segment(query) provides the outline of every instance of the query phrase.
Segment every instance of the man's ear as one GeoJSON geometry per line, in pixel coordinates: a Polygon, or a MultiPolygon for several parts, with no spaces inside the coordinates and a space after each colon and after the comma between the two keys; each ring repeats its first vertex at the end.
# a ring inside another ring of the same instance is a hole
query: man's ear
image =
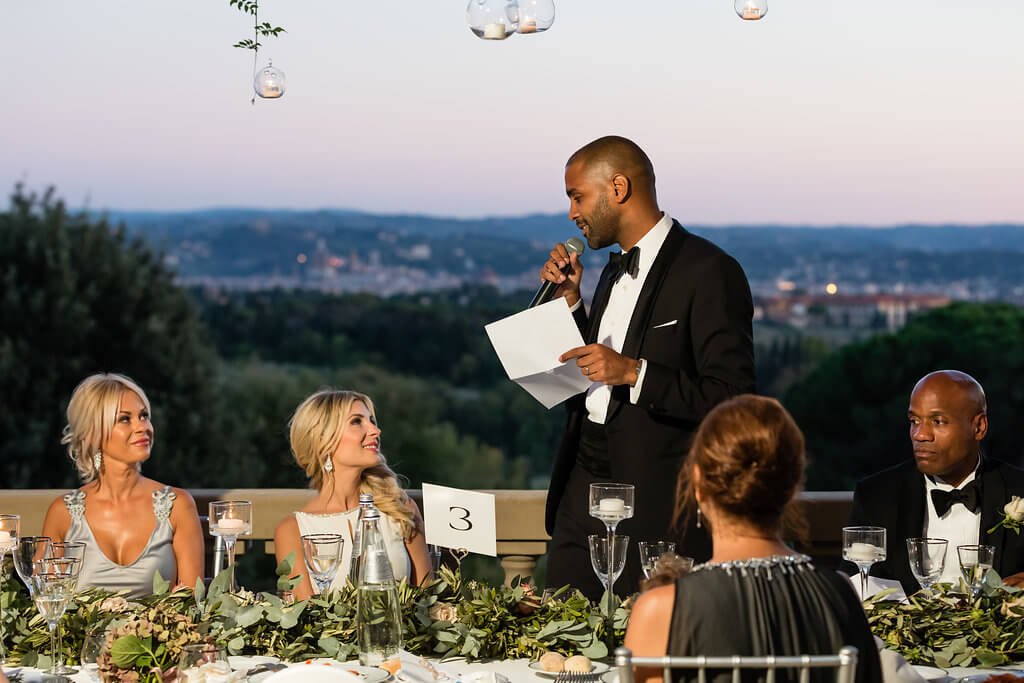
{"type": "Polygon", "coordinates": [[[611,180],[611,184],[616,202],[621,204],[627,200],[631,193],[631,182],[628,177],[620,173],[616,173],[611,180]]]}
{"type": "Polygon", "coordinates": [[[988,428],[988,422],[987,413],[983,412],[975,416],[972,422],[975,441],[980,441],[984,439],[987,434],[988,428]]]}

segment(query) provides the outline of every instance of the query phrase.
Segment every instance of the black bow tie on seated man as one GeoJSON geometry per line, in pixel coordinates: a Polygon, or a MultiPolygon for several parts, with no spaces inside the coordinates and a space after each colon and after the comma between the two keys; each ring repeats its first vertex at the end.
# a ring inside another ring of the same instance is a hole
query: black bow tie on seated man
{"type": "Polygon", "coordinates": [[[937,514],[941,517],[956,503],[962,503],[972,514],[979,509],[979,491],[976,480],[961,488],[945,491],[933,489],[930,493],[937,514]]]}
{"type": "Polygon", "coordinates": [[[634,247],[624,254],[620,252],[609,253],[609,263],[612,268],[611,274],[611,278],[613,282],[619,278],[623,273],[627,273],[634,279],[638,276],[640,252],[638,245],[634,247]]]}

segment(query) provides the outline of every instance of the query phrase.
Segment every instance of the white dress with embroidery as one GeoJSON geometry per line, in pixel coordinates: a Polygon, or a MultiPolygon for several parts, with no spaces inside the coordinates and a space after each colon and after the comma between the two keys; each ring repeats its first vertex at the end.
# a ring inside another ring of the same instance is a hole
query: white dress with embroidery
{"type": "MultiPolygon", "coordinates": [[[[352,545],[352,536],[356,528],[359,510],[356,508],[345,512],[329,514],[313,514],[301,512],[294,512],[301,536],[321,533],[340,534],[344,537],[342,561],[330,588],[337,589],[343,587],[348,577],[351,564],[352,545]]],[[[411,561],[399,526],[388,515],[381,513],[381,529],[396,581],[411,575],[411,561]]],[[[295,561],[302,562],[301,556],[295,561]]],[[[313,585],[314,592],[317,586],[313,585]]]]}
{"type": "Polygon", "coordinates": [[[176,495],[169,486],[153,492],[153,509],[156,520],[156,525],[145,547],[137,559],[127,565],[120,565],[107,557],[101,550],[85,517],[85,491],[77,490],[64,495],[63,500],[71,516],[71,524],[64,540],[85,542],[85,554],[78,582],[78,590],[94,587],[114,592],[127,589],[129,597],[139,597],[152,593],[154,575],[159,571],[162,578],[174,585],[177,580],[177,565],[173,547],[173,530],[169,518],[176,495]]]}

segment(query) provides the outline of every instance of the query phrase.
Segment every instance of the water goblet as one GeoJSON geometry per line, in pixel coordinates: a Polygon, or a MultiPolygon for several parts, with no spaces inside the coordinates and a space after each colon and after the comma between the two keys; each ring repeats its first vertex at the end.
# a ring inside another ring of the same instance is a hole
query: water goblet
{"type": "MultiPolygon", "coordinates": [[[[13,550],[18,541],[20,526],[20,516],[16,514],[6,514],[0,514],[0,587],[2,587],[5,577],[5,565],[4,560],[6,553],[13,550]]],[[[6,652],[4,644],[3,615],[0,611],[0,665],[6,662],[6,652]]]]}
{"type": "Polygon", "coordinates": [[[225,680],[231,673],[231,668],[224,648],[213,643],[204,642],[185,645],[177,666],[179,683],[188,683],[192,681],[225,680]]]}
{"type": "Polygon", "coordinates": [[[34,586],[30,578],[37,573],[37,567],[41,570],[41,564],[37,565],[38,561],[46,557],[49,552],[51,541],[50,537],[32,536],[21,536],[13,547],[12,552],[16,572],[25,584],[31,597],[34,591],[34,586]]]}
{"type": "Polygon", "coordinates": [[[234,552],[235,544],[239,536],[251,534],[251,523],[252,503],[248,501],[216,501],[210,503],[208,519],[210,534],[221,538],[225,545],[230,576],[230,591],[234,593],[237,589],[235,581],[235,561],[234,552]]]}
{"type": "Polygon", "coordinates": [[[640,541],[638,546],[641,563],[641,567],[645,578],[650,578],[654,571],[657,562],[665,553],[675,553],[675,543],[670,541],[662,541],[652,542],[640,541]]]}
{"type": "Polygon", "coordinates": [[[948,543],[947,539],[919,537],[906,539],[910,567],[912,573],[924,591],[930,592],[932,587],[941,577],[944,571],[948,543]]]}
{"type": "Polygon", "coordinates": [[[987,572],[993,567],[995,551],[995,547],[990,545],[959,545],[957,549],[958,557],[962,576],[972,592],[972,600],[977,598],[983,586],[987,572]]]}
{"type": "Polygon", "coordinates": [[[842,528],[843,552],[843,559],[853,563],[858,567],[861,581],[861,591],[860,596],[862,600],[867,599],[868,573],[872,565],[886,559],[886,529],[882,527],[862,526],[842,528]]]}
{"type": "MultiPolygon", "coordinates": [[[[609,556],[605,562],[605,566],[614,566],[613,559],[610,554],[615,546],[614,540],[617,524],[624,519],[632,518],[634,510],[634,486],[629,484],[609,483],[592,483],[589,488],[589,502],[590,514],[604,523],[606,527],[608,540],[606,547],[609,556]]],[[[604,586],[609,595],[609,606],[610,598],[616,575],[604,586]]]]}
{"type": "MultiPolygon", "coordinates": [[[[78,579],[82,564],[82,559],[75,557],[45,557],[36,561],[36,573],[43,574],[56,574],[65,578],[69,581],[71,592],[71,600],[77,587],[78,579]]],[[[57,641],[57,647],[54,664],[51,670],[62,676],[76,674],[78,670],[67,666],[63,660],[63,634],[61,620],[59,618],[56,629],[57,641]]],[[[84,543],[65,544],[61,543],[51,543],[49,552],[51,555],[58,546],[69,545],[81,546],[84,556],[84,543]]]]}
{"type": "Polygon", "coordinates": [[[35,605],[47,624],[50,635],[51,669],[47,672],[53,675],[58,675],[57,663],[61,658],[57,650],[56,635],[56,628],[61,619],[74,592],[71,578],[63,574],[42,572],[33,574],[30,579],[32,586],[31,592],[35,605]]]}
{"type": "Polygon", "coordinates": [[[344,540],[342,536],[337,534],[313,534],[301,536],[305,566],[317,593],[322,594],[328,590],[334,579],[341,560],[344,540]]]}
{"type": "Polygon", "coordinates": [[[588,543],[592,567],[599,580],[610,592],[610,587],[621,574],[624,568],[628,548],[629,536],[619,534],[610,538],[597,534],[588,535],[588,543]]]}

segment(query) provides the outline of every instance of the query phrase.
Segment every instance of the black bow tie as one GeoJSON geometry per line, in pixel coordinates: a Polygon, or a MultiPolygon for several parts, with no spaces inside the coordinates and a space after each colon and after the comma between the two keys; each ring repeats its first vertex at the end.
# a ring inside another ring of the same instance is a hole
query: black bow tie
{"type": "Polygon", "coordinates": [[[943,516],[954,504],[959,503],[973,513],[977,511],[979,506],[979,493],[977,482],[972,482],[960,489],[954,489],[950,491],[943,491],[935,488],[930,493],[935,510],[939,517],[943,516]]]}
{"type": "Polygon", "coordinates": [[[627,273],[634,279],[638,276],[640,252],[638,245],[634,247],[624,254],[620,251],[609,254],[609,265],[612,269],[610,273],[612,282],[616,281],[623,273],[627,273]]]}

